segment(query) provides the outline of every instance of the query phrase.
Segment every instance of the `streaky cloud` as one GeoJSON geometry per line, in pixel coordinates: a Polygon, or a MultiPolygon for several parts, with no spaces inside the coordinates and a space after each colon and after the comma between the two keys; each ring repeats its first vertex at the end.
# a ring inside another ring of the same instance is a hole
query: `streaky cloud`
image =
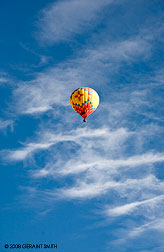
{"type": "Polygon", "coordinates": [[[79,138],[80,139],[84,137],[88,138],[101,137],[99,138],[107,136],[109,133],[107,129],[105,128],[92,130],[84,128],[86,129],[81,128],[81,129],[74,130],[70,132],[68,133],[70,134],[64,134],[58,133],[60,134],[54,134],[50,132],[46,132],[43,134],[43,138],[41,141],[24,144],[26,146],[18,150],[8,151],[8,158],[11,160],[20,161],[26,159],[27,157],[40,150],[44,150],[49,148],[55,144],[59,142],[70,141],[75,141],[79,142],[79,138]]]}
{"type": "Polygon", "coordinates": [[[7,73],[5,72],[0,72],[0,86],[4,84],[5,84],[9,83],[10,79],[7,73]]]}
{"type": "Polygon", "coordinates": [[[12,120],[8,120],[0,119],[0,130],[5,129],[10,126],[12,130],[13,126],[14,121],[12,120]]]}
{"type": "Polygon", "coordinates": [[[129,214],[135,210],[137,208],[144,205],[150,206],[157,202],[158,201],[160,201],[164,199],[164,195],[160,195],[160,196],[153,197],[153,198],[141,201],[138,201],[127,204],[120,206],[114,207],[116,208],[108,209],[106,210],[106,214],[109,216],[118,216],[122,215],[129,214]]]}
{"type": "Polygon", "coordinates": [[[46,8],[42,10],[40,18],[38,22],[39,30],[39,36],[41,41],[45,43],[54,43],[64,41],[68,41],[72,39],[76,34],[80,34],[87,30],[91,27],[95,26],[99,19],[99,14],[103,9],[105,7],[113,3],[113,0],[90,0],[92,1],[84,0],[83,1],[77,0],[64,0],[58,1],[53,3],[46,8]]]}
{"type": "Polygon", "coordinates": [[[14,91],[14,95],[13,97],[16,103],[16,109],[19,114],[30,114],[45,113],[48,111],[53,109],[55,105],[65,106],[69,106],[69,97],[73,90],[78,87],[86,85],[98,89],[100,85],[106,85],[112,77],[114,73],[116,73],[124,62],[128,62],[129,63],[134,61],[141,57],[142,58],[148,57],[150,53],[151,45],[148,41],[138,35],[138,36],[128,39],[120,41],[103,43],[92,47],[83,49],[75,58],[57,66],[52,66],[42,73],[38,73],[32,81],[20,83],[18,88],[14,91]]]}

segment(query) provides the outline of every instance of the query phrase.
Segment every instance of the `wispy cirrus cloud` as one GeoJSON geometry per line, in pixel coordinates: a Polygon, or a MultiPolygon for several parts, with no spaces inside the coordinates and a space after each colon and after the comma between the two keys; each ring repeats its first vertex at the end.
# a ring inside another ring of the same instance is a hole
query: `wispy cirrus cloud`
{"type": "MultiPolygon", "coordinates": [[[[110,136],[112,137],[112,133],[106,128],[96,129],[94,130],[85,128],[83,128],[71,131],[67,134],[62,134],[61,132],[56,134],[49,132],[40,133],[40,135],[44,134],[43,135],[42,139],[36,142],[33,142],[25,144],[25,147],[21,148],[21,149],[9,152],[9,153],[8,157],[12,160],[23,160],[33,153],[38,152],[36,151],[47,149],[51,147],[53,145],[58,143],[59,142],[73,141],[77,143],[78,144],[80,144],[81,139],[86,138],[87,142],[95,138],[95,137],[100,139],[103,138],[110,136]]],[[[123,134],[125,133],[126,135],[126,131],[123,130],[123,134]]]]}
{"type": "Polygon", "coordinates": [[[7,83],[8,81],[8,79],[4,77],[0,77],[0,83],[7,83]]]}
{"type": "MultiPolygon", "coordinates": [[[[136,193],[140,195],[144,187],[145,194],[146,193],[150,192],[150,183],[151,185],[152,193],[156,191],[161,194],[164,186],[159,182],[159,189],[157,186],[158,182],[150,174],[151,170],[148,167],[160,162],[164,162],[164,153],[148,153],[137,155],[132,155],[126,158],[124,157],[126,150],[124,146],[130,139],[133,141],[134,132],[130,132],[125,129],[110,130],[109,128],[91,129],[89,127],[70,131],[64,134],[60,132],[56,134],[53,132],[40,132],[38,139],[36,142],[25,143],[25,146],[19,149],[7,152],[6,154],[7,160],[14,161],[22,161],[29,158],[38,152],[49,150],[50,157],[48,163],[46,160],[44,167],[35,170],[31,170],[31,174],[34,179],[43,179],[47,177],[58,180],[62,179],[72,178],[73,182],[72,184],[51,191],[47,194],[58,198],[73,199],[85,199],[97,197],[114,191],[121,197],[126,197],[133,198],[136,193]],[[64,143],[65,148],[65,158],[56,145],[60,143],[64,143]],[[69,159],[66,154],[70,152],[73,145],[75,145],[75,155],[72,154],[69,159]],[[134,168],[136,168],[136,179],[132,178],[134,168]],[[67,142],[69,147],[70,151],[67,150],[67,142]]],[[[124,208],[131,210],[135,207],[139,206],[139,202],[134,205],[130,205],[124,208]]]]}
{"type": "Polygon", "coordinates": [[[110,79],[112,79],[113,74],[117,72],[122,65],[126,62],[129,64],[134,61],[138,60],[138,58],[144,58],[149,56],[151,46],[149,42],[139,36],[133,38],[117,42],[110,42],[98,45],[92,48],[87,48],[83,50],[73,60],[69,60],[65,63],[49,68],[45,72],[36,74],[36,77],[32,80],[26,83],[20,83],[19,87],[14,91],[14,96],[18,113],[29,114],[43,113],[52,109],[54,105],[67,106],[69,103],[69,96],[74,89],[87,83],[88,86],[92,86],[94,89],[99,88],[99,85],[107,86],[110,79]]]}
{"type": "Polygon", "coordinates": [[[130,246],[130,248],[134,246],[135,243],[137,248],[141,250],[139,251],[148,252],[148,251],[155,252],[162,252],[164,247],[163,239],[162,239],[164,232],[164,223],[163,218],[159,217],[160,218],[157,217],[152,220],[146,221],[142,224],[131,223],[126,226],[126,228],[121,231],[119,230],[117,234],[118,238],[109,243],[109,246],[113,248],[113,251],[119,248],[120,252],[121,251],[126,251],[130,246]],[[148,248],[146,247],[153,247],[149,250],[143,248],[148,248]],[[120,251],[120,246],[122,248],[120,251]],[[158,244],[157,246],[155,245],[158,244]]]}
{"type": "Polygon", "coordinates": [[[159,231],[164,231],[164,220],[162,218],[158,218],[160,219],[154,220],[152,221],[140,226],[133,229],[129,232],[129,237],[133,238],[138,236],[145,232],[146,231],[154,230],[159,231]]]}
{"type": "Polygon", "coordinates": [[[96,169],[100,171],[106,170],[107,174],[109,169],[110,169],[109,173],[113,173],[117,168],[126,167],[135,167],[143,165],[147,165],[159,162],[163,162],[164,160],[164,153],[159,154],[147,153],[146,154],[134,156],[131,157],[126,159],[108,159],[104,160],[104,158],[96,160],[93,162],[87,162],[86,164],[81,162],[74,164],[74,163],[73,159],[71,163],[70,161],[67,166],[61,169],[60,168],[59,174],[66,175],[79,173],[91,169],[96,166],[96,169]]]}
{"type": "MultiPolygon", "coordinates": [[[[151,186],[150,181],[153,182],[153,179],[155,183],[155,180],[150,176],[146,177],[143,179],[126,179],[122,180],[121,177],[118,181],[113,178],[115,177],[108,174],[103,171],[99,172],[95,171],[92,170],[85,174],[85,176],[82,176],[81,180],[77,179],[74,185],[47,192],[47,195],[51,196],[53,198],[69,200],[86,200],[99,197],[100,198],[104,196],[108,196],[112,197],[112,201],[115,201],[112,196],[112,192],[113,193],[117,194],[119,198],[123,197],[128,199],[128,195],[132,196],[134,198],[136,191],[135,191],[137,187],[139,192],[144,189],[148,192],[148,188],[151,186]]],[[[164,191],[164,185],[160,183],[159,190],[160,191],[164,191]]],[[[151,185],[153,186],[151,187],[157,188],[156,183],[151,185]]],[[[103,214],[104,216],[104,211],[103,214]]],[[[106,212],[105,215],[106,217],[106,212]]]]}
{"type": "Polygon", "coordinates": [[[33,55],[37,58],[39,59],[38,62],[38,64],[32,64],[32,67],[35,68],[40,67],[49,63],[49,61],[53,58],[50,56],[43,55],[39,53],[30,47],[30,46],[23,43],[20,43],[20,46],[26,51],[32,55],[33,55]]]}
{"type": "Polygon", "coordinates": [[[76,0],[67,1],[69,0],[64,0],[62,1],[58,1],[50,5],[46,8],[42,10],[41,15],[39,22],[40,34],[40,39],[45,43],[49,42],[50,43],[55,42],[68,41],[72,39],[76,34],[80,34],[86,30],[93,26],[97,23],[97,19],[99,20],[101,13],[100,13],[103,9],[105,7],[113,3],[113,0],[104,0],[100,1],[98,0],[92,1],[82,0],[84,1],[76,0]]]}
{"type": "Polygon", "coordinates": [[[14,124],[13,120],[6,120],[0,119],[0,130],[5,129],[10,126],[12,130],[13,126],[13,122],[14,124]]]}
{"type": "Polygon", "coordinates": [[[150,208],[159,201],[162,201],[164,199],[164,195],[160,195],[160,196],[153,197],[153,198],[141,201],[138,201],[130,203],[120,206],[114,207],[116,208],[108,209],[106,210],[106,214],[109,216],[118,216],[128,214],[134,211],[140,207],[144,206],[145,207],[150,207],[150,208]]]}
{"type": "Polygon", "coordinates": [[[0,72],[0,85],[8,83],[10,80],[7,73],[3,72],[0,72]]]}

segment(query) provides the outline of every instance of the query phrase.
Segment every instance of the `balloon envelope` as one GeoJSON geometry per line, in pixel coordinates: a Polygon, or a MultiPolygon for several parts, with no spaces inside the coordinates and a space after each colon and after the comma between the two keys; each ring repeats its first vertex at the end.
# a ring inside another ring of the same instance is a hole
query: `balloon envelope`
{"type": "Polygon", "coordinates": [[[95,111],[99,104],[99,97],[96,91],[91,88],[87,87],[81,87],[75,90],[74,90],[70,97],[70,102],[73,109],[85,119],[92,113],[95,111]]]}

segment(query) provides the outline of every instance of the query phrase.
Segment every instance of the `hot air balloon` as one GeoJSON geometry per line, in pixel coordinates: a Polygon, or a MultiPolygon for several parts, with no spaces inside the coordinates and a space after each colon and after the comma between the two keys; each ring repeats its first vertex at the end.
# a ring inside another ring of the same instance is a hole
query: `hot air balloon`
{"type": "Polygon", "coordinates": [[[95,111],[99,104],[99,97],[96,91],[91,88],[87,87],[81,87],[75,90],[74,90],[70,97],[70,102],[73,109],[85,119],[82,121],[86,122],[86,118],[92,113],[95,111]]]}

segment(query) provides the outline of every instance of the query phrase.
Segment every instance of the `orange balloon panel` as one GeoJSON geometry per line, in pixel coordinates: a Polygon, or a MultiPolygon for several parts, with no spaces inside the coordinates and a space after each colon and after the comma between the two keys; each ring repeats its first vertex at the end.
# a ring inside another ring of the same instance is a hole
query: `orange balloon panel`
{"type": "Polygon", "coordinates": [[[84,118],[86,118],[92,113],[95,111],[99,104],[99,97],[96,91],[91,88],[85,87],[81,87],[73,91],[73,92],[70,97],[70,102],[73,109],[84,118]]]}

